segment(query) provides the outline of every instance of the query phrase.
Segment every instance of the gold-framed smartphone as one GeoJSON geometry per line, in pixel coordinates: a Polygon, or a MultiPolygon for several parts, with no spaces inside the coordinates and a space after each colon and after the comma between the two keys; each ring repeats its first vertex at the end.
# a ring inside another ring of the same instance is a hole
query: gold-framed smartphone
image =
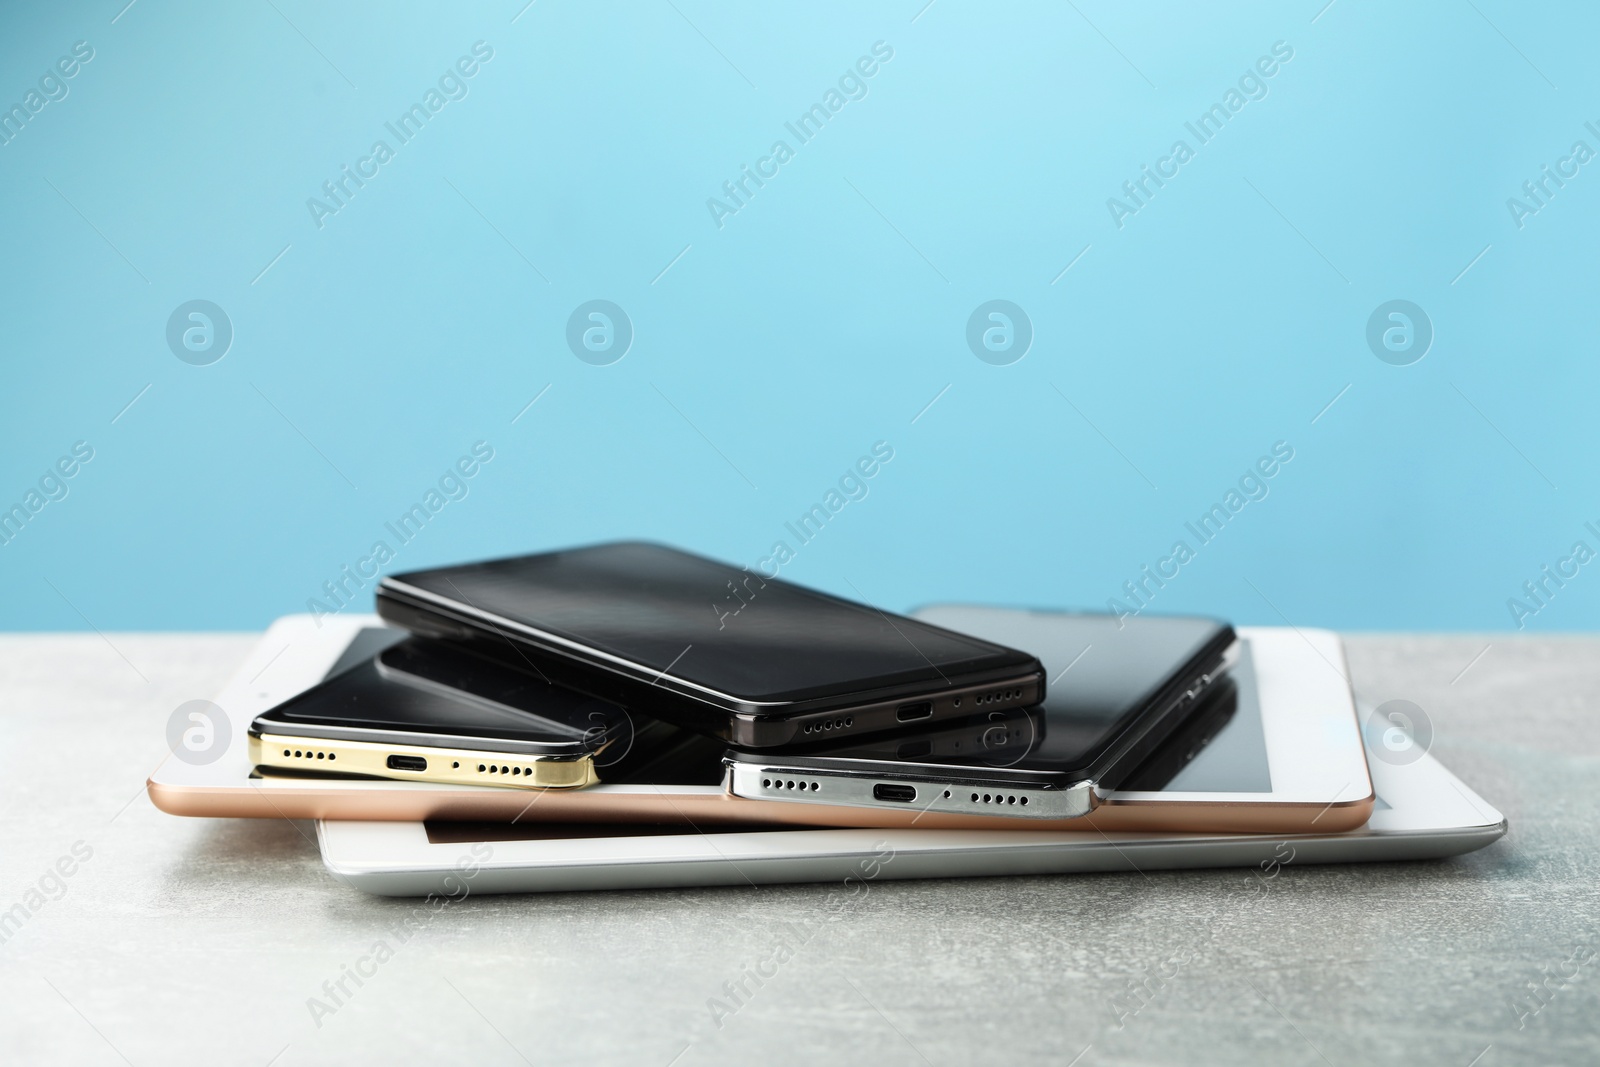
{"type": "Polygon", "coordinates": [[[444,784],[543,789],[579,788],[596,783],[596,760],[631,743],[631,719],[622,707],[549,684],[535,672],[424,639],[408,638],[376,649],[350,648],[347,663],[319,684],[255,717],[249,731],[249,757],[257,768],[313,776],[360,776],[444,784]]]}
{"type": "Polygon", "coordinates": [[[252,731],[249,738],[250,758],[257,767],[290,772],[300,771],[460,785],[480,785],[520,788],[579,788],[599,782],[591,754],[571,758],[549,757],[530,758],[497,750],[347,740],[252,731]]]}

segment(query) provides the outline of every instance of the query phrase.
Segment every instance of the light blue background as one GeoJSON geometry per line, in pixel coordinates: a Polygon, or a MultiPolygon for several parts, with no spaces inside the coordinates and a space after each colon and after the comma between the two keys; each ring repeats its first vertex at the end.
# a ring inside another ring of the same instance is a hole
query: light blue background
{"type": "MultiPolygon", "coordinates": [[[[381,537],[397,550],[386,571],[625,537],[649,537],[751,565],[878,440],[895,457],[782,572],[787,577],[894,609],[948,599],[1100,608],[1280,439],[1295,457],[1154,599],[1152,610],[1214,612],[1244,623],[1490,630],[1512,627],[1506,601],[1600,522],[1595,442],[1598,162],[1587,167],[1519,231],[1505,202],[1600,120],[1594,5],[1300,3],[992,5],[959,2],[807,5],[567,2],[340,7],[290,0],[229,4],[10,5],[0,22],[0,101],[9,107],[79,39],[96,55],[0,154],[1,505],[10,506],[80,438],[96,456],[0,553],[0,626],[19,629],[256,629],[306,603],[381,537]],[[480,39],[495,51],[467,88],[319,231],[305,204],[480,39]],[[894,59],[721,230],[705,205],[880,39],[894,59]],[[1155,160],[1277,40],[1295,58],[1121,230],[1105,202],[1155,160]],[[1363,339],[1372,309],[1396,297],[1422,305],[1437,330],[1431,352],[1411,367],[1381,363],[1363,339]],[[163,336],[174,307],[198,297],[226,308],[236,334],[226,358],[202,368],[175,359],[163,336]],[[989,299],[1013,300],[1030,314],[1036,339],[1020,363],[991,367],[966,348],[966,318],[989,299]],[[596,297],[625,307],[637,336],[620,363],[592,367],[566,348],[568,314],[596,297]],[[496,455],[409,545],[384,531],[479,439],[496,455]]],[[[1600,564],[1560,589],[1528,629],[1591,629],[1600,589],[1600,564]]]]}

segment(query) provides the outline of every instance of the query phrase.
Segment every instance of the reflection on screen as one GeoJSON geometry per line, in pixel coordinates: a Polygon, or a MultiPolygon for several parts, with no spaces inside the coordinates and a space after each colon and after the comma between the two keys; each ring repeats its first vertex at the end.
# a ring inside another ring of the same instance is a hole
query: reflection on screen
{"type": "MultiPolygon", "coordinates": [[[[1118,709],[1143,696],[1172,662],[1188,654],[1209,626],[1209,621],[1142,615],[1119,627],[1110,616],[961,606],[942,606],[914,611],[913,617],[1029,652],[1043,662],[1048,680],[1044,751],[1065,758],[1086,743],[1078,735],[1094,735],[1115,712],[1107,710],[1093,712],[1085,725],[1072,725],[1084,717],[1084,708],[1118,709]]],[[[1250,643],[1240,640],[1240,656],[1231,673],[1238,688],[1236,712],[1186,767],[1160,787],[1167,791],[1204,792],[1270,792],[1272,787],[1250,643]]]]}
{"type": "MultiPolygon", "coordinates": [[[[1272,787],[1251,647],[1248,640],[1241,640],[1238,661],[1230,673],[1237,694],[1233,714],[1181,770],[1158,786],[1132,780],[1122,787],[1187,792],[1270,792],[1272,787]]],[[[723,744],[696,734],[667,727],[658,736],[640,734],[626,763],[602,771],[602,780],[619,783],[721,786],[723,744]]],[[[1008,630],[1024,649],[1040,657],[1053,679],[1083,651],[1059,630],[1054,637],[1038,628],[1030,635],[1008,630]]],[[[363,629],[330,674],[361,662],[405,635],[390,629],[363,629]]],[[[898,736],[893,743],[903,745],[907,739],[898,736]]],[[[949,625],[957,621],[940,618],[939,623],[949,625]]],[[[1034,615],[1035,619],[1050,619],[1049,615],[1034,615]]]]}
{"type": "Polygon", "coordinates": [[[1164,791],[1187,792],[1272,792],[1272,787],[1251,647],[1247,640],[1241,640],[1240,658],[1229,673],[1238,691],[1237,707],[1231,719],[1221,727],[1187,765],[1161,787],[1164,791]]]}
{"type": "Polygon", "coordinates": [[[571,639],[654,671],[667,672],[726,694],[770,698],[815,690],[817,695],[854,691],[864,678],[890,682],[945,682],[945,670],[1026,666],[1025,657],[995,646],[833,598],[722,563],[648,544],[621,543],[396,576],[396,581],[548,633],[571,639]]]}

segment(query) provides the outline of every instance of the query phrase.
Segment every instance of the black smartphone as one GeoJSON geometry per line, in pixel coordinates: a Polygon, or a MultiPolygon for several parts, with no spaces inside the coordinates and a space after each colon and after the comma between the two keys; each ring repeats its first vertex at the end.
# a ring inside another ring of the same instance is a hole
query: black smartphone
{"type": "Polygon", "coordinates": [[[374,630],[365,647],[350,646],[341,665],[323,682],[256,717],[248,734],[252,761],[257,767],[279,771],[368,776],[439,783],[546,788],[582,787],[598,781],[597,766],[634,745],[637,720],[617,705],[552,685],[534,673],[470,651],[393,631],[374,630]]]}
{"type": "MultiPolygon", "coordinates": [[[[1027,819],[1069,819],[1092,811],[1099,792],[1115,789],[1193,718],[1219,729],[1227,706],[1226,691],[1209,700],[1238,650],[1232,626],[1210,618],[1140,616],[1124,620],[1108,614],[1049,612],[955,606],[922,609],[917,618],[955,626],[1004,641],[1023,640],[1054,672],[1048,697],[1038,709],[995,709],[932,732],[847,742],[819,750],[772,752],[730,751],[726,759],[729,792],[746,798],[871,807],[910,805],[941,813],[1004,815],[1027,819]]],[[[1187,753],[1199,750],[1203,737],[1185,738],[1187,753]]]]}
{"type": "Polygon", "coordinates": [[[1032,706],[1045,698],[1044,668],[1032,654],[660,545],[623,542],[387,576],[377,590],[378,613],[389,622],[418,634],[453,639],[522,662],[549,680],[748,748],[764,748],[879,732],[986,711],[1032,706]]]}

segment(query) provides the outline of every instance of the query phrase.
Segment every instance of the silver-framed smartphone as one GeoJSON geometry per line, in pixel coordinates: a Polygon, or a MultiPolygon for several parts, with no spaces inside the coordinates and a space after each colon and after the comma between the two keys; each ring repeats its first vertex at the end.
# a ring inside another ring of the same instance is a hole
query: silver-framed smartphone
{"type": "Polygon", "coordinates": [[[938,730],[850,741],[819,751],[782,753],[731,750],[726,759],[729,791],[737,796],[788,802],[877,807],[909,806],[929,812],[999,815],[1029,820],[1073,818],[1094,810],[1099,793],[1116,788],[1194,716],[1214,710],[1208,696],[1241,651],[1231,625],[1203,617],[1144,615],[1126,620],[1107,614],[957,606],[925,608],[913,616],[923,621],[964,626],[970,632],[1030,648],[1057,673],[1040,708],[984,711],[938,730]]]}

